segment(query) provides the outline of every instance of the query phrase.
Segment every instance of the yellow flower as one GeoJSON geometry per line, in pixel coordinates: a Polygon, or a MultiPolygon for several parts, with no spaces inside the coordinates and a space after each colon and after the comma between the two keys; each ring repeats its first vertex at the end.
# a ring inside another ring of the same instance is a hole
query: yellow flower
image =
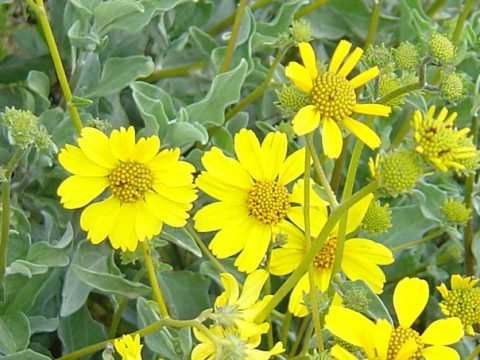
{"type": "Polygon", "coordinates": [[[462,278],[460,275],[456,274],[451,276],[451,290],[448,290],[444,283],[436,287],[444,299],[439,304],[442,312],[446,315],[452,317],[458,317],[465,328],[468,335],[474,336],[475,332],[472,325],[480,323],[480,287],[473,288],[479,280],[468,277],[462,278]]]}
{"type": "MultiPolygon", "coordinates": [[[[382,293],[385,276],[378,266],[392,263],[393,259],[391,251],[383,245],[367,239],[357,238],[352,238],[345,241],[341,267],[346,276],[352,280],[362,279],[377,293],[382,293]]],[[[277,275],[287,274],[295,270],[302,261],[306,253],[307,244],[304,233],[304,219],[302,207],[295,207],[288,216],[296,225],[286,222],[278,225],[275,231],[287,235],[287,242],[277,249],[273,250],[270,270],[272,274],[277,275]]],[[[313,261],[315,283],[320,291],[326,291],[329,285],[333,267],[338,233],[338,223],[330,234],[313,261]]],[[[296,285],[290,296],[289,311],[298,316],[307,316],[307,308],[302,304],[304,292],[310,292],[308,274],[305,274],[296,285]]],[[[311,201],[310,232],[313,241],[318,235],[327,220],[327,211],[326,206],[320,198],[314,194],[315,201],[311,201]]],[[[357,229],[363,218],[373,197],[372,193],[362,199],[349,210],[346,231],[348,235],[357,229]]],[[[298,182],[293,190],[299,197],[303,196],[303,182],[298,182]]]]}
{"type": "Polygon", "coordinates": [[[453,127],[453,123],[457,116],[456,112],[451,113],[447,118],[448,111],[445,107],[441,109],[436,118],[433,117],[435,112],[435,106],[431,105],[424,118],[419,110],[415,110],[412,120],[412,124],[414,131],[415,151],[423,155],[432,164],[441,171],[446,171],[450,168],[456,169],[465,170],[465,166],[461,164],[461,160],[472,158],[477,155],[477,149],[473,146],[464,146],[462,141],[466,138],[465,135],[470,131],[469,127],[458,130],[453,127]]]}
{"type": "MultiPolygon", "coordinates": [[[[368,360],[411,360],[422,357],[428,360],[459,360],[459,355],[455,350],[445,345],[450,345],[460,340],[463,335],[462,325],[460,319],[454,318],[436,320],[429,325],[422,334],[410,327],[426,306],[429,295],[428,282],[417,278],[404,278],[398,283],[394,292],[393,302],[400,326],[394,327],[384,319],[380,320],[375,324],[364,316],[352,310],[333,305],[325,319],[327,329],[334,335],[354,345],[362,347],[368,360]]],[[[338,360],[351,360],[357,358],[342,348],[331,352],[338,360]]]]}
{"type": "Polygon", "coordinates": [[[240,360],[269,360],[273,355],[282,353],[284,349],[281,342],[277,342],[271,350],[265,351],[254,349],[260,344],[261,338],[260,334],[250,337],[245,337],[241,334],[237,332],[231,332],[227,331],[220,326],[212,325],[209,330],[213,338],[216,340],[215,343],[203,333],[194,328],[192,329],[196,339],[201,342],[192,349],[191,360],[212,360],[217,359],[240,360]]]}
{"type": "Polygon", "coordinates": [[[263,307],[270,299],[272,295],[265,296],[261,301],[257,301],[263,286],[268,277],[268,273],[264,270],[257,270],[246,277],[243,289],[240,296],[238,283],[233,276],[227,273],[220,274],[220,278],[225,290],[222,294],[218,296],[214,304],[214,308],[215,312],[209,316],[222,326],[228,330],[235,330],[242,334],[243,338],[264,333],[268,331],[268,323],[259,324],[255,324],[254,320],[263,307]]]}
{"type": "Polygon", "coordinates": [[[108,197],[86,207],[80,218],[80,225],[87,233],[87,238],[94,244],[101,243],[108,235],[112,248],[134,251],[138,243],[160,233],[163,223],[176,227],[183,226],[189,216],[187,212],[192,207],[191,203],[197,196],[194,188],[192,174],[194,170],[193,165],[178,160],[180,153],[179,149],[159,151],[160,141],[158,137],[140,138],[136,143],[134,127],[113,130],[109,138],[98,130],[84,127],[78,140],[78,147],[67,144],[60,152],[58,159],[61,165],[73,175],[63,181],[57,191],[65,208],[72,209],[83,207],[102,194],[108,188],[108,197]]]}
{"type": "Polygon", "coordinates": [[[331,158],[338,158],[342,149],[343,143],[342,134],[337,122],[341,123],[352,133],[372,149],[379,147],[381,141],[377,134],[364,124],[349,117],[355,112],[370,115],[388,116],[392,110],[389,106],[378,104],[357,104],[355,89],[379,75],[378,67],[373,67],[350,80],[346,78],[361,57],[363,50],[358,47],[347,57],[352,44],[342,39],[334,52],[328,71],[322,73],[318,72],[314,50],[309,43],[303,42],[299,44],[300,53],[304,66],[296,62],[290,62],[285,70],[285,75],[306,93],[310,94],[313,104],[305,106],[299,110],[292,122],[296,135],[303,135],[316,129],[322,120],[322,143],[325,154],[331,158]]]}
{"type": "Polygon", "coordinates": [[[134,338],[129,334],[122,336],[122,339],[115,339],[114,344],[116,351],[122,356],[122,360],[142,360],[141,354],[141,350],[144,345],[140,345],[140,338],[137,333],[134,338]]]}
{"type": "Polygon", "coordinates": [[[253,131],[242,129],[234,138],[235,150],[238,160],[224,156],[221,150],[214,147],[203,155],[202,163],[206,170],[199,175],[196,180],[198,187],[211,196],[219,200],[200,209],[194,216],[195,226],[199,232],[219,230],[208,246],[217,258],[225,258],[241,252],[234,263],[240,271],[251,272],[257,268],[265,254],[272,237],[272,226],[282,223],[291,209],[292,197],[285,186],[303,173],[304,149],[300,149],[285,159],[287,148],[287,136],[278,132],[267,134],[261,146],[253,131]]]}

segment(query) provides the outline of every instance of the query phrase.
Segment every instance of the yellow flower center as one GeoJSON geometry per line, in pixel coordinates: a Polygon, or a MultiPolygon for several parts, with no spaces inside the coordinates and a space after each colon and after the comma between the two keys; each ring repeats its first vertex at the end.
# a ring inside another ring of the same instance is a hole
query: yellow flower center
{"type": "MultiPolygon", "coordinates": [[[[328,238],[322,247],[313,260],[313,264],[316,269],[323,270],[330,269],[333,267],[337,242],[337,234],[330,234],[328,238]]],[[[312,238],[312,242],[316,239],[312,238]]]]}
{"type": "Polygon", "coordinates": [[[389,343],[388,349],[387,360],[394,360],[402,347],[409,339],[414,339],[417,345],[417,350],[412,357],[408,358],[411,360],[422,357],[422,352],[424,345],[421,340],[420,335],[418,332],[410,328],[406,329],[399,326],[392,331],[389,343]]]}
{"type": "Polygon", "coordinates": [[[440,304],[442,311],[452,317],[458,317],[464,326],[472,325],[480,321],[480,290],[470,288],[468,289],[458,289],[449,291],[447,297],[440,304]]]}
{"type": "Polygon", "coordinates": [[[351,115],[356,102],[356,95],[354,89],[346,78],[330,72],[325,72],[317,76],[317,77],[313,82],[313,87],[311,93],[312,102],[317,108],[321,114],[321,116],[331,118],[337,121],[340,121],[351,115]]]}
{"type": "Polygon", "coordinates": [[[143,198],[145,192],[150,189],[153,183],[153,177],[150,170],[142,164],[134,162],[125,162],[117,166],[108,176],[110,183],[109,190],[116,198],[123,202],[135,202],[143,198]]]}
{"type": "Polygon", "coordinates": [[[247,206],[250,215],[266,225],[275,225],[284,219],[290,206],[289,194],[287,188],[274,181],[258,181],[253,186],[248,193],[247,206]]]}

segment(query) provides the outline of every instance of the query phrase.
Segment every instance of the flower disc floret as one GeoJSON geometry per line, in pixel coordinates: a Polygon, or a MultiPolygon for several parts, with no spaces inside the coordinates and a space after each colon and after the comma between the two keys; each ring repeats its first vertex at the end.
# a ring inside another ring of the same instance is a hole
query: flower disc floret
{"type": "Polygon", "coordinates": [[[253,185],[248,194],[247,207],[251,215],[259,221],[267,225],[276,225],[284,219],[290,207],[290,199],[288,191],[286,187],[274,181],[258,181],[253,185]]]}
{"type": "Polygon", "coordinates": [[[419,62],[419,57],[418,52],[416,46],[408,42],[402,42],[397,48],[393,50],[393,57],[395,61],[396,66],[400,69],[413,70],[419,62]]]}
{"type": "Polygon", "coordinates": [[[337,242],[337,235],[333,232],[329,237],[315,257],[313,261],[313,265],[316,269],[323,270],[329,270],[333,268],[334,261],[337,242]]]}
{"type": "Polygon", "coordinates": [[[365,216],[363,220],[363,229],[368,232],[373,233],[380,233],[386,230],[392,226],[391,221],[391,211],[388,210],[389,204],[384,204],[383,206],[377,201],[373,201],[370,205],[365,216]]]}
{"type": "Polygon", "coordinates": [[[402,347],[406,344],[409,339],[413,339],[415,341],[417,348],[416,352],[409,359],[413,359],[421,357],[424,346],[421,339],[420,334],[416,331],[410,328],[404,328],[399,326],[392,330],[388,347],[388,351],[387,360],[395,360],[402,347]]]}
{"type": "Polygon", "coordinates": [[[455,58],[457,49],[450,39],[444,35],[440,34],[436,32],[433,32],[430,37],[428,44],[430,52],[434,62],[443,65],[450,63],[455,58]]]}
{"type": "Polygon", "coordinates": [[[110,192],[122,202],[135,202],[144,198],[144,193],[151,188],[153,181],[152,171],[143,164],[132,162],[127,162],[125,163],[120,163],[108,176],[110,183],[109,188],[110,192]]]}

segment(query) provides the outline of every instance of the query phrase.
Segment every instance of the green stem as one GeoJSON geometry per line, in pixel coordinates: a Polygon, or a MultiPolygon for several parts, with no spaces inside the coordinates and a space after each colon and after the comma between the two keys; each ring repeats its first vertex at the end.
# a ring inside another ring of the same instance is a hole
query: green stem
{"type": "MultiPolygon", "coordinates": [[[[473,254],[473,247],[472,249],[473,241],[473,218],[470,218],[466,223],[464,227],[464,252],[465,270],[467,276],[471,276],[475,274],[475,262],[473,254]]],[[[464,199],[467,208],[472,209],[473,203],[473,196],[475,181],[475,173],[470,173],[465,182],[464,199]]],[[[478,115],[472,115],[472,121],[471,132],[473,136],[473,143],[477,145],[479,128],[478,121],[478,115]]]]}
{"type": "Polygon", "coordinates": [[[319,159],[316,153],[313,142],[313,133],[308,133],[305,137],[307,145],[307,149],[310,154],[311,158],[312,158],[315,171],[326,194],[329,202],[332,208],[335,208],[338,204],[335,194],[331,188],[330,184],[324,172],[319,159]]]}
{"type": "Polygon", "coordinates": [[[141,243],[143,255],[148,277],[152,290],[152,294],[153,298],[157,303],[159,305],[159,309],[161,317],[168,317],[169,315],[168,309],[161,291],[159,285],[156,275],[155,269],[153,265],[150,249],[147,241],[142,241],[141,243]]]}
{"type": "MultiPolygon", "coordinates": [[[[161,327],[170,326],[175,328],[194,327],[200,331],[212,341],[215,345],[218,341],[212,335],[208,329],[197,319],[187,320],[176,320],[166,317],[155,322],[131,334],[133,337],[137,334],[142,337],[160,329],[161,327]]],[[[72,360],[103,349],[109,344],[113,343],[114,339],[103,341],[86,347],[73,352],[56,359],[58,360],[72,360]]],[[[121,340],[121,337],[117,338],[121,340]]]]}
{"type": "Polygon", "coordinates": [[[447,1],[445,0],[436,0],[430,7],[426,12],[428,16],[432,17],[444,4],[447,1]]]}
{"type": "MultiPolygon", "coordinates": [[[[306,250],[308,252],[311,246],[310,221],[310,165],[311,153],[310,146],[308,146],[305,151],[304,176],[304,203],[303,207],[304,219],[304,231],[306,250]]],[[[315,329],[315,335],[317,346],[319,353],[323,352],[324,348],[321,333],[321,327],[319,314],[318,312],[316,288],[313,264],[310,264],[308,268],[309,285],[310,289],[309,293],[312,312],[312,316],[315,329]]],[[[313,147],[312,138],[312,133],[306,135],[310,142],[313,147]]]]}
{"type": "Polygon", "coordinates": [[[218,260],[210,251],[208,248],[199,237],[195,231],[189,223],[187,222],[186,226],[185,226],[187,231],[193,238],[203,254],[204,254],[221,273],[229,273],[218,260]]]}
{"type": "Polygon", "coordinates": [[[285,347],[286,349],[287,345],[288,333],[290,327],[291,321],[293,316],[291,312],[287,310],[282,326],[280,336],[280,340],[285,347]]]}
{"type": "Polygon", "coordinates": [[[297,283],[300,279],[307,271],[310,265],[332,230],[339,220],[341,216],[357,202],[364,197],[379,187],[378,179],[367,185],[353,195],[332,211],[324,226],[317,237],[312,244],[311,248],[305,255],[303,260],[277,291],[258,315],[257,314],[256,322],[261,323],[266,317],[297,283]]]}
{"type": "Polygon", "coordinates": [[[381,7],[383,0],[373,0],[373,4],[372,13],[371,12],[369,27],[367,36],[364,47],[367,50],[369,46],[373,44],[375,36],[378,26],[379,19],[381,7]]]}
{"type": "Polygon", "coordinates": [[[403,116],[399,119],[400,123],[399,128],[395,134],[393,139],[391,143],[391,148],[393,149],[399,147],[405,137],[410,129],[411,123],[410,121],[411,117],[411,113],[407,111],[407,114],[403,116]]]}
{"type": "Polygon", "coordinates": [[[165,78],[177,77],[186,76],[195,70],[203,68],[205,64],[202,60],[197,62],[193,63],[170,68],[159,69],[155,71],[150,75],[146,77],[137,79],[137,80],[141,81],[150,82],[154,82],[159,80],[165,78]]]}
{"type": "MultiPolygon", "coordinates": [[[[125,297],[124,297],[119,301],[119,305],[114,314],[110,325],[108,336],[109,340],[115,337],[121,318],[122,313],[128,302],[129,298],[125,297]]],[[[132,280],[132,282],[137,282],[142,278],[145,273],[146,270],[143,266],[137,273],[132,280]]]]}
{"type": "Polygon", "coordinates": [[[343,164],[348,151],[348,146],[347,146],[350,140],[351,136],[349,134],[344,140],[344,145],[341,152],[339,157],[336,159],[331,178],[330,182],[332,191],[335,193],[337,193],[340,183],[341,175],[342,177],[343,164]]]}
{"type": "Polygon", "coordinates": [[[80,133],[82,128],[81,119],[75,106],[71,103],[72,95],[67,78],[55,40],[51,29],[43,2],[43,0],[35,0],[36,4],[31,0],[25,0],[37,15],[44,33],[48,48],[54,64],[55,69],[67,106],[69,112],[73,123],[78,133],[80,133]]]}
{"type": "Polygon", "coordinates": [[[278,51],[277,55],[276,55],[264,81],[253,91],[243,99],[234,106],[231,110],[226,113],[225,117],[225,121],[228,121],[230,119],[245,107],[259,97],[268,87],[277,67],[285,52],[289,49],[292,44],[288,43],[278,51]]]}
{"type": "Polygon", "coordinates": [[[302,355],[306,355],[309,349],[310,339],[311,339],[314,328],[314,326],[313,322],[310,322],[310,323],[307,330],[306,329],[305,335],[303,341],[303,345],[302,349],[300,353],[302,355]]]}
{"type": "Polygon", "coordinates": [[[233,53],[243,17],[248,0],[240,0],[236,13],[234,22],[231,34],[227,47],[224,59],[220,68],[220,74],[228,71],[233,53]]]}
{"type": "Polygon", "coordinates": [[[466,0],[457,20],[456,26],[453,34],[451,40],[454,45],[457,45],[459,39],[463,30],[463,27],[471,7],[473,4],[473,0],[466,0]]]}
{"type": "Polygon", "coordinates": [[[3,279],[5,274],[5,270],[7,265],[7,253],[9,236],[10,218],[10,192],[11,178],[13,171],[15,165],[22,154],[24,150],[19,147],[14,153],[7,165],[5,169],[5,177],[6,181],[3,182],[2,187],[2,225],[0,243],[0,286],[3,282],[3,279]]]}
{"type": "Polygon", "coordinates": [[[480,343],[474,350],[473,352],[466,357],[465,358],[464,360],[472,360],[476,359],[476,357],[479,353],[480,355],[480,343]]]}
{"type": "Polygon", "coordinates": [[[423,243],[424,243],[444,233],[448,226],[444,226],[444,227],[438,229],[428,234],[424,237],[420,239],[413,241],[391,248],[391,251],[394,252],[413,246],[423,243]]]}
{"type": "Polygon", "coordinates": [[[288,359],[294,356],[300,344],[303,337],[308,324],[308,316],[304,316],[302,320],[299,329],[298,328],[297,336],[292,346],[288,355],[288,359]]]}
{"type": "Polygon", "coordinates": [[[296,19],[302,17],[316,9],[322,5],[323,5],[330,1],[331,0],[317,0],[315,1],[301,9],[295,13],[293,18],[296,19]]]}

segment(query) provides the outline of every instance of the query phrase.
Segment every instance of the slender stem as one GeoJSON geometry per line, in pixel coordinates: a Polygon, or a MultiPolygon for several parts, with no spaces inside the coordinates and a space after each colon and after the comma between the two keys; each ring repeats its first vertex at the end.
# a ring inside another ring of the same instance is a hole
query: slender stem
{"type": "Polygon", "coordinates": [[[436,0],[430,7],[426,12],[428,16],[432,16],[443,6],[446,1],[447,0],[436,0]]]}
{"type": "Polygon", "coordinates": [[[336,159],[331,178],[330,183],[333,192],[335,193],[337,192],[339,187],[342,174],[343,166],[342,166],[345,160],[348,150],[348,143],[350,140],[351,136],[349,134],[344,140],[344,145],[341,152],[339,157],[336,159]]]}
{"type": "MultiPolygon", "coordinates": [[[[125,297],[123,297],[120,301],[118,307],[113,315],[109,330],[108,337],[110,339],[114,338],[116,334],[121,318],[122,313],[128,302],[129,298],[125,297]]],[[[145,273],[146,270],[143,266],[137,273],[132,280],[133,282],[137,282],[142,278],[145,273]]]]}
{"type": "Polygon", "coordinates": [[[213,264],[220,272],[221,273],[229,273],[225,268],[218,260],[210,251],[208,248],[199,237],[195,231],[189,223],[187,221],[186,228],[187,232],[191,235],[201,250],[201,251],[213,264]]]}
{"type": "Polygon", "coordinates": [[[168,317],[169,315],[168,309],[161,291],[159,285],[156,275],[155,269],[153,265],[150,249],[147,241],[142,241],[141,243],[144,260],[146,269],[150,284],[152,288],[152,295],[154,299],[159,305],[160,315],[163,317],[168,317]]]}
{"type": "MultiPolygon", "coordinates": [[[[142,337],[160,329],[161,327],[170,326],[176,328],[195,327],[211,340],[213,344],[217,344],[217,339],[213,337],[210,331],[198,319],[186,320],[177,320],[166,317],[159,320],[131,334],[133,337],[137,334],[142,337]]],[[[103,349],[109,344],[113,343],[113,339],[103,341],[86,347],[73,352],[56,359],[58,360],[72,360],[103,349]]],[[[121,340],[121,337],[117,338],[121,340]]]]}
{"type": "Polygon", "coordinates": [[[411,117],[411,112],[406,112],[408,113],[403,116],[401,116],[399,120],[400,124],[398,131],[395,134],[393,139],[391,143],[391,148],[393,149],[399,147],[405,137],[410,129],[411,125],[410,119],[411,117]]]}
{"type": "Polygon", "coordinates": [[[302,349],[300,353],[302,355],[306,355],[309,349],[310,339],[311,339],[314,328],[314,326],[313,322],[310,322],[310,323],[307,330],[306,329],[305,335],[303,341],[303,345],[302,349]]]}
{"type": "Polygon", "coordinates": [[[82,126],[81,119],[75,106],[71,103],[72,95],[67,78],[58,49],[56,45],[53,33],[51,29],[43,2],[43,0],[35,0],[36,4],[31,0],[26,0],[37,15],[44,33],[48,48],[54,64],[55,69],[67,106],[69,112],[73,123],[78,133],[80,133],[82,126]]]}
{"type": "Polygon", "coordinates": [[[183,65],[176,67],[159,69],[155,71],[150,75],[146,77],[137,79],[140,81],[154,82],[164,78],[178,77],[185,76],[191,73],[192,71],[203,68],[205,64],[202,60],[194,63],[183,65]]]}
{"type": "Polygon", "coordinates": [[[331,0],[317,0],[315,1],[301,9],[295,13],[293,18],[296,19],[302,17],[316,9],[322,5],[323,5],[330,1],[331,0]]]}
{"type": "Polygon", "coordinates": [[[323,245],[328,236],[343,214],[357,202],[364,197],[378,188],[379,184],[377,179],[361,189],[345,201],[332,211],[324,226],[317,237],[312,244],[311,248],[305,255],[303,260],[277,291],[258,315],[257,314],[256,322],[262,322],[266,317],[287,294],[298,282],[303,275],[307,272],[309,266],[323,245]]]}
{"type": "Polygon", "coordinates": [[[457,20],[456,26],[453,34],[451,40],[454,45],[457,45],[459,39],[463,30],[463,27],[471,7],[473,4],[473,0],[466,0],[461,11],[457,20]]]}
{"type": "Polygon", "coordinates": [[[231,110],[226,113],[225,117],[225,121],[227,121],[249,104],[259,97],[268,87],[272,78],[273,78],[276,68],[286,51],[290,48],[292,44],[288,43],[278,51],[277,55],[274,59],[265,79],[258,87],[243,99],[234,106],[231,110]]]}
{"type": "Polygon", "coordinates": [[[234,22],[231,34],[227,47],[224,59],[220,68],[220,74],[228,71],[235,46],[242,20],[248,0],[240,0],[236,13],[234,22]]]}
{"type": "Polygon", "coordinates": [[[280,340],[285,347],[287,346],[287,342],[288,334],[291,322],[293,316],[291,312],[287,310],[282,326],[280,336],[280,340]]]}
{"type": "Polygon", "coordinates": [[[297,336],[292,346],[288,355],[288,359],[294,356],[300,344],[308,324],[308,320],[309,320],[308,316],[305,316],[302,320],[299,327],[297,334],[297,336]]]}
{"type": "MultiPolygon", "coordinates": [[[[304,204],[303,208],[304,218],[304,231],[306,250],[308,252],[311,246],[310,223],[310,164],[311,162],[310,147],[307,147],[305,152],[304,175],[304,204]]],[[[309,292],[313,321],[315,328],[315,335],[317,346],[319,353],[323,352],[324,348],[321,333],[321,328],[320,319],[318,311],[318,306],[314,271],[313,264],[310,264],[308,268],[309,285],[310,289],[309,292]]],[[[308,134],[307,137],[312,141],[312,134],[308,134]]]]}
{"type": "Polygon", "coordinates": [[[326,194],[329,202],[333,209],[334,208],[339,205],[338,204],[335,193],[333,191],[330,186],[330,184],[324,172],[319,159],[315,151],[313,143],[313,133],[308,133],[305,137],[307,145],[307,148],[313,161],[314,168],[316,173],[319,178],[320,182],[323,187],[326,194]]]}
{"type": "Polygon", "coordinates": [[[476,357],[479,353],[480,355],[480,343],[474,350],[473,352],[466,357],[465,358],[464,360],[472,360],[476,359],[476,357]]]}
{"type": "MultiPolygon", "coordinates": [[[[466,223],[464,229],[464,252],[465,270],[467,276],[471,276],[475,274],[475,263],[472,246],[473,244],[473,220],[471,217],[466,223]]],[[[471,173],[467,178],[465,184],[464,200],[467,208],[471,209],[473,205],[473,197],[475,178],[475,173],[471,173]]],[[[473,143],[477,145],[478,137],[478,133],[479,129],[478,120],[479,120],[477,115],[472,115],[472,121],[471,132],[473,135],[473,143]]]]}
{"type": "Polygon", "coordinates": [[[391,251],[394,252],[413,246],[423,243],[424,243],[444,233],[448,226],[445,226],[440,228],[435,231],[431,232],[424,237],[420,239],[413,241],[391,248],[391,251]]]}
{"type": "Polygon", "coordinates": [[[371,12],[369,27],[367,36],[364,47],[367,50],[369,46],[373,44],[375,36],[378,26],[379,19],[381,7],[383,0],[373,0],[373,4],[372,13],[371,12]]]}
{"type": "Polygon", "coordinates": [[[2,225],[0,243],[0,286],[3,282],[3,279],[7,263],[7,254],[9,234],[10,220],[10,192],[11,178],[13,171],[15,165],[22,154],[24,150],[18,147],[9,161],[5,169],[5,175],[6,181],[3,182],[2,187],[2,225]]]}

